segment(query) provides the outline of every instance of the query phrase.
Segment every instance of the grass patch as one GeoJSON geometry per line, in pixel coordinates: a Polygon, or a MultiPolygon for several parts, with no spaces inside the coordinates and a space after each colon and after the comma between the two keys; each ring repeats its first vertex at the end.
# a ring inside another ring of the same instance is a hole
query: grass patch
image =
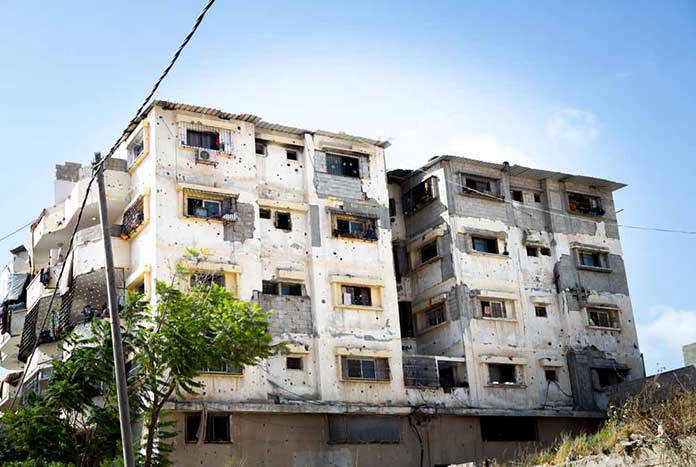
{"type": "Polygon", "coordinates": [[[677,392],[667,401],[653,401],[649,396],[641,395],[628,401],[623,407],[611,409],[608,420],[594,434],[583,434],[572,436],[564,433],[554,447],[550,449],[531,454],[523,460],[522,465],[528,466],[539,465],[558,465],[592,455],[607,454],[615,454],[630,455],[638,448],[659,443],[677,452],[682,448],[680,441],[696,435],[696,392],[677,392]]]}

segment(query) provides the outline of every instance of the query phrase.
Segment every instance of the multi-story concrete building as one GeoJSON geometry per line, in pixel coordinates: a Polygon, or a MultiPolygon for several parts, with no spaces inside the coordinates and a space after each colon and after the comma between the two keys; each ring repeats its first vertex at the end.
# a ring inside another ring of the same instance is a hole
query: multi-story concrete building
{"type": "MultiPolygon", "coordinates": [[[[608,181],[448,157],[433,159],[419,171],[385,171],[385,142],[338,133],[306,130],[268,123],[255,116],[158,101],[144,113],[105,170],[119,289],[138,289],[154,300],[154,280],[171,280],[176,264],[187,261],[187,248],[207,249],[207,261],[193,264],[192,282],[204,276],[271,311],[271,334],[288,344],[290,354],[271,358],[256,367],[207,369],[201,378],[207,387],[202,395],[170,402],[179,431],[173,459],[181,465],[228,465],[236,459],[251,465],[442,465],[514,453],[520,442],[552,442],[560,432],[588,427],[603,416],[602,386],[642,374],[612,200],[612,191],[623,186],[608,181]]],[[[67,330],[78,329],[102,313],[105,301],[104,264],[95,193],[89,195],[82,219],[76,219],[92,169],[69,163],[57,167],[55,206],[45,209],[32,228],[29,252],[13,251],[15,266],[9,269],[3,318],[2,365],[10,372],[2,389],[8,399],[17,391],[41,391],[50,375],[51,360],[63,357],[58,342],[67,330]],[[72,253],[66,255],[72,229],[79,223],[72,253]],[[25,372],[23,388],[12,387],[21,371],[25,372]]]]}

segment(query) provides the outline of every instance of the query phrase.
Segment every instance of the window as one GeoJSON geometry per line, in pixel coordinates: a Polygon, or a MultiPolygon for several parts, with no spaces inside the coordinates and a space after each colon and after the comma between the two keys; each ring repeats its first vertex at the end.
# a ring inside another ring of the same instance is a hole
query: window
{"type": "Polygon", "coordinates": [[[412,188],[402,196],[403,214],[410,215],[418,211],[425,206],[438,197],[437,192],[437,177],[430,177],[412,188]]]}
{"type": "Polygon", "coordinates": [[[205,443],[225,443],[231,441],[230,428],[230,415],[226,414],[208,414],[206,424],[206,428],[205,443]]]}
{"type": "Polygon", "coordinates": [[[540,250],[540,254],[544,256],[550,256],[551,254],[551,252],[549,248],[547,247],[541,247],[540,250]]]}
{"type": "Polygon", "coordinates": [[[472,237],[472,246],[473,250],[479,252],[495,254],[499,254],[498,240],[496,238],[472,237]]]}
{"type": "Polygon", "coordinates": [[[275,212],[275,228],[282,230],[291,231],[292,229],[291,214],[287,212],[275,212]]]}
{"type": "Polygon", "coordinates": [[[141,130],[136,137],[135,136],[129,145],[128,144],[127,151],[127,164],[130,169],[133,164],[139,157],[144,151],[145,147],[144,148],[143,130],[141,130]]]}
{"type": "Polygon", "coordinates": [[[220,150],[220,137],[219,133],[206,131],[202,131],[187,129],[186,132],[186,144],[187,146],[213,150],[220,150]]]}
{"type": "Polygon", "coordinates": [[[208,200],[189,197],[187,200],[187,215],[190,217],[204,218],[209,219],[213,218],[214,219],[221,218],[222,214],[222,202],[217,200],[208,200]]]}
{"type": "Polygon", "coordinates": [[[541,305],[537,305],[536,307],[535,305],[535,311],[536,317],[541,317],[546,318],[547,316],[547,310],[546,306],[541,305]]]}
{"type": "Polygon", "coordinates": [[[286,156],[287,160],[298,161],[298,150],[286,149],[286,156]]]}
{"type": "Polygon", "coordinates": [[[616,368],[592,368],[594,390],[602,389],[606,387],[618,384],[624,381],[627,375],[627,370],[616,368]]]}
{"type": "Polygon", "coordinates": [[[541,193],[535,192],[533,195],[534,202],[537,203],[541,203],[541,193]]]}
{"type": "Polygon", "coordinates": [[[396,204],[395,199],[391,198],[389,200],[389,215],[392,219],[396,217],[396,204]]]}
{"type": "Polygon", "coordinates": [[[510,364],[488,364],[489,378],[489,384],[505,384],[509,385],[514,384],[518,384],[517,377],[516,365],[510,364]]]}
{"type": "Polygon", "coordinates": [[[140,227],[145,221],[145,198],[142,194],[124,213],[121,234],[121,238],[127,239],[136,234],[140,227]]]}
{"type": "Polygon", "coordinates": [[[589,325],[597,327],[618,329],[620,326],[618,314],[618,310],[603,309],[597,308],[589,308],[587,309],[589,325]]]}
{"type": "Polygon", "coordinates": [[[399,305],[400,329],[402,338],[410,338],[415,337],[414,329],[413,324],[413,316],[411,302],[405,302],[401,301],[397,304],[399,305]]]}
{"type": "Polygon", "coordinates": [[[545,378],[547,382],[558,382],[558,377],[557,370],[551,369],[546,369],[545,372],[545,378]]]}
{"type": "Polygon", "coordinates": [[[446,320],[446,313],[444,305],[442,305],[434,308],[430,309],[425,312],[427,320],[428,327],[433,327],[445,322],[446,320]]]}
{"type": "Polygon", "coordinates": [[[601,252],[585,250],[578,250],[578,257],[579,265],[584,267],[593,268],[600,268],[607,269],[607,254],[601,252]]]}
{"type": "Polygon", "coordinates": [[[481,300],[480,305],[481,303],[482,316],[488,318],[507,318],[507,315],[505,303],[502,301],[485,300],[481,300]]]}
{"type": "Polygon", "coordinates": [[[255,144],[255,152],[257,156],[266,156],[267,154],[267,143],[262,140],[256,139],[255,144]]]}
{"type": "Polygon", "coordinates": [[[470,175],[462,175],[463,183],[462,182],[464,194],[465,193],[484,194],[499,197],[499,181],[495,179],[485,177],[470,175]]]}
{"type": "Polygon", "coordinates": [[[439,385],[446,393],[450,393],[455,388],[468,388],[469,386],[467,379],[466,366],[464,362],[458,362],[439,360],[437,363],[438,367],[439,385]]]}
{"type": "Polygon", "coordinates": [[[419,251],[419,256],[420,264],[424,264],[428,261],[438,257],[437,239],[430,242],[422,246],[419,251]]]}
{"type": "Polygon", "coordinates": [[[480,417],[482,441],[487,442],[533,442],[538,441],[538,432],[536,419],[529,417],[522,417],[509,416],[505,417],[480,417]]]}
{"type": "Polygon", "coordinates": [[[595,216],[603,216],[606,212],[602,207],[601,198],[593,196],[575,193],[568,193],[568,202],[569,210],[572,212],[595,216]]]}
{"type": "MultiPolygon", "coordinates": [[[[231,441],[230,426],[230,415],[226,414],[216,414],[212,413],[207,415],[206,424],[205,443],[222,443],[231,441]]],[[[202,414],[198,412],[196,413],[190,413],[186,414],[185,427],[185,443],[198,443],[201,428],[202,414]]]]}
{"type": "Polygon", "coordinates": [[[334,175],[357,178],[360,178],[360,160],[356,157],[343,156],[334,154],[326,154],[327,171],[329,174],[334,175]]]}
{"type": "Polygon", "coordinates": [[[336,237],[352,238],[373,241],[378,239],[375,226],[375,222],[373,219],[344,216],[336,216],[333,234],[336,237]]]}
{"type": "Polygon", "coordinates": [[[537,257],[539,254],[539,250],[537,247],[533,246],[527,246],[526,249],[527,256],[532,257],[537,257]]]}
{"type": "Polygon", "coordinates": [[[195,273],[190,275],[190,286],[192,289],[201,286],[205,286],[209,287],[215,284],[221,287],[225,288],[225,278],[224,274],[212,273],[195,273]]]}
{"type": "Polygon", "coordinates": [[[267,281],[263,281],[262,286],[262,293],[266,295],[298,296],[303,296],[303,287],[301,283],[281,282],[267,281]]]}
{"type": "Polygon", "coordinates": [[[271,210],[269,209],[260,208],[259,213],[259,217],[262,219],[271,219],[271,210]]]}
{"type": "Polygon", "coordinates": [[[239,376],[243,375],[243,367],[234,364],[230,364],[221,362],[217,362],[201,369],[201,372],[207,374],[213,374],[234,375],[239,376]]]}
{"type": "Polygon", "coordinates": [[[356,380],[387,381],[391,380],[390,373],[389,363],[387,358],[378,358],[356,357],[345,356],[341,358],[342,373],[343,379],[356,380]]]}
{"type": "Polygon", "coordinates": [[[400,443],[401,437],[401,419],[398,417],[385,417],[365,415],[329,415],[328,420],[329,444],[384,444],[391,443],[396,444],[400,443]]]}
{"type": "Polygon", "coordinates": [[[199,432],[201,423],[202,415],[199,411],[198,413],[187,413],[185,419],[185,443],[197,443],[199,438],[199,432]]]}
{"type": "Polygon", "coordinates": [[[300,357],[287,357],[286,360],[286,369],[291,370],[303,370],[303,359],[300,357]]]}
{"type": "Polygon", "coordinates": [[[342,304],[345,305],[372,306],[372,296],[370,287],[348,286],[341,286],[342,298],[342,304]]]}
{"type": "Polygon", "coordinates": [[[513,200],[522,203],[523,201],[523,191],[519,190],[512,190],[512,196],[513,200]]]}

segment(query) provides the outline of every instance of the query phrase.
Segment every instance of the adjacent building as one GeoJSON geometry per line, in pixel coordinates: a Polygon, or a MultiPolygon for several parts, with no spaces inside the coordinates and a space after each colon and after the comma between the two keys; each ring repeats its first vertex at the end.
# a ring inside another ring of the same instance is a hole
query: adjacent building
{"type": "MultiPolygon", "coordinates": [[[[154,301],[154,281],[172,279],[176,264],[187,261],[187,248],[206,249],[207,257],[181,286],[209,279],[273,312],[269,331],[291,351],[254,367],[204,369],[205,393],[194,398],[174,398],[169,405],[179,429],[173,460],[181,464],[227,465],[235,460],[253,465],[420,465],[444,465],[495,456],[511,456],[528,442],[552,442],[560,432],[584,429],[603,417],[606,385],[643,376],[611,193],[624,185],[604,180],[447,156],[434,158],[419,170],[386,170],[384,141],[268,123],[259,117],[158,100],[148,108],[105,168],[117,279],[121,297],[127,289],[139,290],[154,301]]],[[[59,342],[66,332],[82,328],[103,313],[106,300],[103,259],[96,193],[90,193],[82,219],[77,217],[92,168],[68,163],[57,167],[55,205],[43,211],[33,226],[28,250],[16,249],[0,285],[3,310],[2,365],[8,371],[2,397],[42,390],[50,376],[51,361],[62,358],[59,342]],[[68,255],[71,233],[79,221],[73,249],[68,255]],[[24,387],[15,387],[24,371],[24,387]]]]}
{"type": "Polygon", "coordinates": [[[683,351],[684,365],[687,366],[691,365],[696,367],[696,343],[694,343],[683,346],[683,351]]]}

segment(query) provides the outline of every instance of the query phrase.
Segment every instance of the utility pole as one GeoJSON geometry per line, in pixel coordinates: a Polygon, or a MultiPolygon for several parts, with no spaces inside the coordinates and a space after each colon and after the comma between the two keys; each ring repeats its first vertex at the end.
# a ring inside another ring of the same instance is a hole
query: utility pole
{"type": "Polygon", "coordinates": [[[94,166],[96,170],[99,198],[100,219],[105,253],[105,265],[108,301],[113,348],[114,364],[117,387],[117,396],[118,402],[124,465],[128,467],[135,467],[127,388],[127,384],[120,326],[119,308],[115,284],[115,277],[110,227],[104,177],[104,166],[101,162],[101,153],[96,152],[94,166]]]}

